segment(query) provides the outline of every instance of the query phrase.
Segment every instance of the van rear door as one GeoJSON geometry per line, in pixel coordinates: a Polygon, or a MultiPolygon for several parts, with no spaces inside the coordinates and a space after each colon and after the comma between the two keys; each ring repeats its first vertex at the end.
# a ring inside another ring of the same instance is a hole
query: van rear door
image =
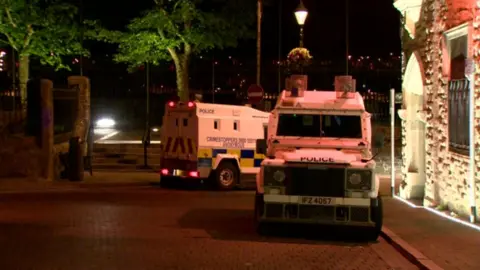
{"type": "Polygon", "coordinates": [[[193,103],[189,102],[188,104],[179,103],[174,106],[168,105],[164,119],[164,127],[165,131],[162,134],[164,142],[165,140],[164,155],[165,158],[181,160],[189,160],[193,161],[196,160],[197,149],[196,148],[198,136],[198,121],[196,115],[196,110],[193,103]]]}

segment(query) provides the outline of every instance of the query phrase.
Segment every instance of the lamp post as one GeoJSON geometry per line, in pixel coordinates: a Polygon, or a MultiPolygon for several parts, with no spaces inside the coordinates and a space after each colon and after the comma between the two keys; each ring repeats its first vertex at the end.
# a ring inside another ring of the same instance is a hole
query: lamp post
{"type": "Polygon", "coordinates": [[[305,22],[308,15],[308,11],[303,4],[303,1],[301,0],[299,5],[295,11],[295,15],[298,25],[299,23],[300,29],[300,47],[303,47],[303,27],[305,22]]]}

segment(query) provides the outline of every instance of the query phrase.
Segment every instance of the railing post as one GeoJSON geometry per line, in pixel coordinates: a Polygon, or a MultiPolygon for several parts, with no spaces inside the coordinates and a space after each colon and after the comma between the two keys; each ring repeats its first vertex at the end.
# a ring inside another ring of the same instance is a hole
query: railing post
{"type": "Polygon", "coordinates": [[[41,80],[40,88],[41,102],[42,119],[41,136],[41,149],[44,162],[44,167],[42,175],[45,179],[50,180],[54,180],[54,157],[53,153],[54,141],[54,125],[53,102],[53,82],[49,80],[41,80]]]}
{"type": "Polygon", "coordinates": [[[69,149],[68,160],[69,166],[68,177],[70,181],[83,181],[84,175],[83,153],[82,148],[79,137],[74,137],[69,140],[69,149]]]}
{"type": "Polygon", "coordinates": [[[391,140],[391,191],[392,197],[395,196],[395,180],[396,182],[395,175],[395,89],[392,88],[390,91],[390,108],[391,140]]]}

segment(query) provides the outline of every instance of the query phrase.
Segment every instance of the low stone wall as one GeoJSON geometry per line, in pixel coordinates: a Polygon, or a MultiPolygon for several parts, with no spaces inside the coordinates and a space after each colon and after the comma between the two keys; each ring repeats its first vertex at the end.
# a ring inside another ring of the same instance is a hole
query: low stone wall
{"type": "Polygon", "coordinates": [[[54,176],[53,174],[54,179],[52,180],[61,180],[61,175],[62,173],[65,169],[65,167],[61,161],[61,160],[60,156],[68,153],[69,149],[69,143],[67,142],[66,142],[54,145],[53,150],[53,160],[54,170],[53,168],[54,176]]]}
{"type": "Polygon", "coordinates": [[[37,179],[42,174],[41,153],[35,142],[35,139],[31,137],[26,137],[19,135],[10,135],[4,134],[0,136],[0,177],[27,177],[33,179],[37,179]]]}

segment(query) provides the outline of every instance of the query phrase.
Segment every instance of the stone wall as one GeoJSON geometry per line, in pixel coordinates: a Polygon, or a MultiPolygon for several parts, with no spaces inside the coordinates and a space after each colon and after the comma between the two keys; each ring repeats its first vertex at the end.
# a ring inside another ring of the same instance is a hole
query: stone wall
{"type": "MultiPolygon", "coordinates": [[[[426,116],[426,179],[424,204],[431,206],[441,205],[446,206],[451,210],[463,215],[470,214],[468,171],[469,162],[468,157],[450,152],[448,148],[448,95],[449,65],[444,39],[444,32],[453,27],[472,20],[474,10],[476,15],[474,20],[479,20],[480,12],[473,0],[466,1],[442,0],[424,0],[420,19],[416,26],[415,39],[403,38],[403,45],[405,58],[415,52],[419,54],[422,61],[424,72],[424,112],[426,116]]],[[[474,24],[473,43],[475,62],[475,96],[477,101],[475,105],[475,122],[478,128],[480,121],[480,83],[479,34],[478,23],[474,24]]],[[[477,205],[480,205],[480,178],[478,172],[476,175],[477,205]]],[[[480,149],[480,132],[477,127],[475,134],[476,149],[480,149]]],[[[480,170],[480,152],[476,151],[476,171],[480,170]]],[[[402,140],[405,141],[406,124],[403,120],[402,140]]],[[[407,168],[403,165],[402,170],[405,178],[407,168]]],[[[406,153],[402,152],[404,162],[406,153]]]]}
{"type": "Polygon", "coordinates": [[[0,177],[26,177],[34,179],[38,178],[41,174],[41,166],[40,162],[41,158],[41,152],[35,141],[35,139],[31,137],[27,137],[20,135],[13,135],[5,131],[0,130],[0,177]]]}
{"type": "MultiPolygon", "coordinates": [[[[50,180],[58,179],[61,171],[64,169],[60,161],[60,155],[67,153],[69,146],[68,142],[64,142],[59,144],[54,145],[53,118],[53,82],[46,80],[40,80],[40,94],[40,106],[42,110],[42,118],[41,135],[39,134],[38,138],[23,136],[23,130],[17,134],[13,134],[5,127],[0,127],[0,177],[28,177],[34,179],[41,177],[50,180]]],[[[90,121],[90,83],[88,78],[77,76],[68,77],[68,82],[70,86],[75,85],[79,86],[78,112],[73,133],[73,136],[78,136],[86,151],[86,145],[85,140],[90,121]]]]}

